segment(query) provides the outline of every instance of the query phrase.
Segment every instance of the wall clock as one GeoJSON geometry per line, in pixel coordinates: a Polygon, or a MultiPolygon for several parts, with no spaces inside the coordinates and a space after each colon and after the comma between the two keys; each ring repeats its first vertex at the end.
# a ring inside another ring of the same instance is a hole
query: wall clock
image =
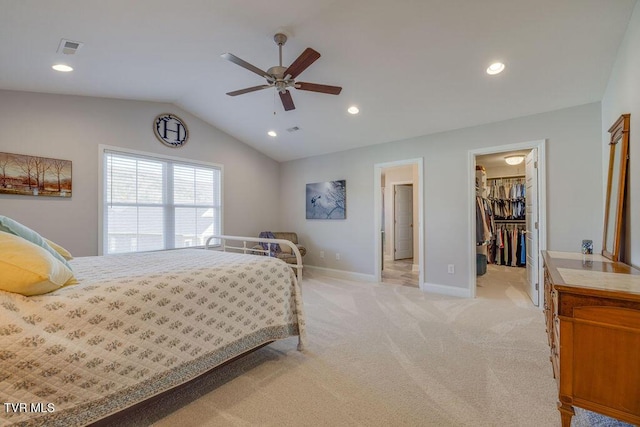
{"type": "Polygon", "coordinates": [[[186,144],[189,135],[187,127],[184,121],[175,115],[171,114],[159,114],[154,121],[154,133],[161,142],[166,145],[173,148],[179,148],[186,144]]]}

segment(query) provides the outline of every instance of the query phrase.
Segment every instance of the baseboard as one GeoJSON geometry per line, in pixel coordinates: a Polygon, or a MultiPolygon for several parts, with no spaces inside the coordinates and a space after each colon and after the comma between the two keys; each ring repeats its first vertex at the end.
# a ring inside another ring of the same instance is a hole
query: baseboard
{"type": "MultiPolygon", "coordinates": [[[[304,265],[304,270],[335,278],[377,283],[375,276],[367,274],[327,268],[308,265],[304,265]]],[[[445,295],[464,298],[471,298],[471,293],[469,289],[443,285],[428,283],[422,283],[421,289],[426,292],[430,292],[445,295]]]]}
{"type": "Polygon", "coordinates": [[[320,274],[330,277],[342,279],[362,281],[369,282],[376,282],[374,275],[353,272],[342,270],[333,269],[308,265],[304,265],[304,270],[306,270],[320,274]]]}
{"type": "Polygon", "coordinates": [[[471,293],[469,289],[430,283],[422,283],[421,289],[426,292],[431,292],[439,294],[457,297],[468,298],[472,297],[471,293]]]}

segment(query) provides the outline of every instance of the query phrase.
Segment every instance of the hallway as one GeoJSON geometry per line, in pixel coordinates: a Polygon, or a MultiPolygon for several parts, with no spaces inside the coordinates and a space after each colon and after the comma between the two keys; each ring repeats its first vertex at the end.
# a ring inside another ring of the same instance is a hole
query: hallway
{"type": "Polygon", "coordinates": [[[419,271],[412,271],[413,265],[413,259],[394,260],[385,257],[382,273],[382,282],[385,284],[392,284],[418,288],[419,275],[419,271]]]}

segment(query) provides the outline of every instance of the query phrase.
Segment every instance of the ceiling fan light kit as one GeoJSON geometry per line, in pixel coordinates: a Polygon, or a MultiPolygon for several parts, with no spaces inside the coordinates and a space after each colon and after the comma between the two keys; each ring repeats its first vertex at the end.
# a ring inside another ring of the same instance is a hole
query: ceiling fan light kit
{"type": "Polygon", "coordinates": [[[282,46],[287,42],[287,36],[281,32],[274,35],[274,41],[278,45],[279,51],[279,65],[269,68],[266,72],[230,53],[223,53],[221,57],[259,75],[267,80],[267,84],[259,85],[226,93],[230,96],[236,96],[251,92],[274,87],[278,92],[286,112],[295,109],[294,102],[288,89],[291,88],[328,94],[337,95],[342,91],[341,87],[313,83],[301,82],[296,82],[295,78],[299,75],[318,59],[320,58],[321,54],[311,48],[306,48],[300,56],[288,67],[282,66],[282,46]]]}

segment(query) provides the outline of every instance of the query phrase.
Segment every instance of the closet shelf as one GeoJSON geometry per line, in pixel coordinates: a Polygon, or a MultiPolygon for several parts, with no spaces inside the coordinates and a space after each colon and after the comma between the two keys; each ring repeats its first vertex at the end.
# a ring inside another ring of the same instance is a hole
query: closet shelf
{"type": "Polygon", "coordinates": [[[512,175],[514,176],[495,177],[487,178],[487,181],[492,180],[513,180],[525,178],[527,177],[524,175],[512,175]]]}

